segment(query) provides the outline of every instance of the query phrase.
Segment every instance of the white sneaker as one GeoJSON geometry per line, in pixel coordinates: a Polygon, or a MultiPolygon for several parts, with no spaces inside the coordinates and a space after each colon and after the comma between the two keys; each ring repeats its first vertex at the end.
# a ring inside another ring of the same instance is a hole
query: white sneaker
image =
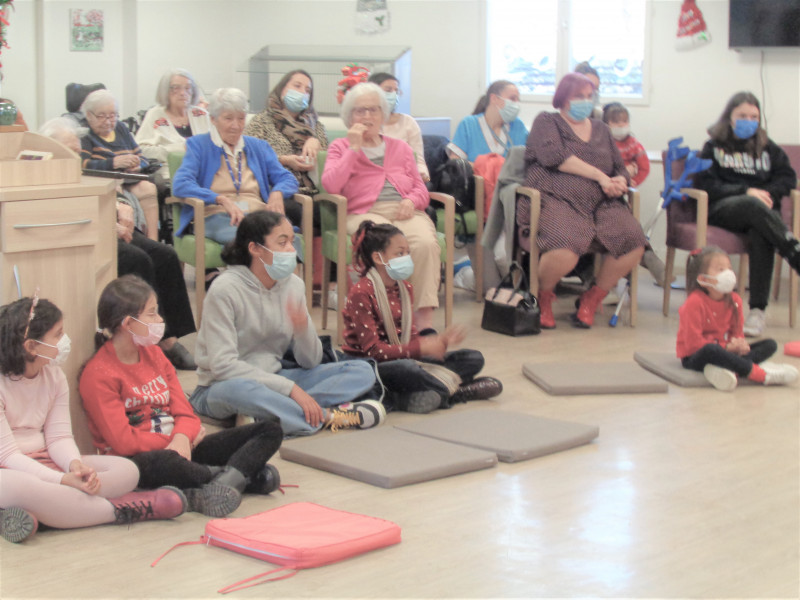
{"type": "Polygon", "coordinates": [[[475,291],[475,275],[471,266],[465,266],[458,270],[454,277],[454,286],[470,291],[475,291]]]}
{"type": "Polygon", "coordinates": [[[732,391],[737,387],[738,381],[736,374],[734,372],[724,368],[709,364],[705,366],[703,373],[706,378],[712,385],[715,389],[722,391],[732,391]]]}
{"type": "Polygon", "coordinates": [[[798,370],[791,365],[778,363],[764,362],[759,365],[767,374],[763,385],[786,385],[795,381],[798,376],[798,370]]]}
{"type": "Polygon", "coordinates": [[[764,310],[757,309],[750,310],[743,327],[744,335],[750,337],[757,337],[762,336],[766,328],[766,316],[764,310]]]}
{"type": "Polygon", "coordinates": [[[328,309],[336,311],[338,308],[338,295],[336,287],[335,287],[328,290],[328,309]]]}

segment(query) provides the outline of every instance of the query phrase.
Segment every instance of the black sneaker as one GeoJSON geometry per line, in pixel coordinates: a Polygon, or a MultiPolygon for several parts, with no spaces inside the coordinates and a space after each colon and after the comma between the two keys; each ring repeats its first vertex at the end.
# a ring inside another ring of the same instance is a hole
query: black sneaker
{"type": "Polygon", "coordinates": [[[196,370],[197,366],[190,352],[182,345],[177,340],[169,350],[162,349],[165,355],[175,368],[179,370],[196,370]]]}

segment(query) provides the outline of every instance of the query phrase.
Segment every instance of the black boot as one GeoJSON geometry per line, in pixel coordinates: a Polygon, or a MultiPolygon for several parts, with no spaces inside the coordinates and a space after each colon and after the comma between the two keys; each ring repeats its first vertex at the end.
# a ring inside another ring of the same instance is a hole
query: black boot
{"type": "Polygon", "coordinates": [[[257,472],[254,477],[249,479],[245,492],[264,495],[269,494],[280,487],[280,475],[276,467],[267,463],[264,467],[257,472]]]}
{"type": "Polygon", "coordinates": [[[188,506],[187,510],[218,518],[226,516],[238,508],[241,502],[241,493],[236,489],[226,485],[210,482],[199,488],[184,489],[183,492],[187,499],[188,506]]]}
{"type": "Polygon", "coordinates": [[[222,471],[215,475],[209,483],[211,484],[224,485],[232,488],[238,491],[240,494],[244,492],[248,484],[248,480],[244,474],[236,468],[226,464],[222,471]]]}
{"type": "Polygon", "coordinates": [[[469,383],[461,385],[451,399],[452,403],[466,402],[476,400],[484,400],[492,398],[500,394],[503,389],[502,383],[494,377],[481,377],[475,379],[469,383]]]}

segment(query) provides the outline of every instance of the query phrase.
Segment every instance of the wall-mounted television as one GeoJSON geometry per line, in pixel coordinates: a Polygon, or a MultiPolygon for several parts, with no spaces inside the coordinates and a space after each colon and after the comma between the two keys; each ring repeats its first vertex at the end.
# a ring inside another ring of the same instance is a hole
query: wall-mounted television
{"type": "Polygon", "coordinates": [[[729,0],[729,48],[800,48],[800,0],[729,0]]]}

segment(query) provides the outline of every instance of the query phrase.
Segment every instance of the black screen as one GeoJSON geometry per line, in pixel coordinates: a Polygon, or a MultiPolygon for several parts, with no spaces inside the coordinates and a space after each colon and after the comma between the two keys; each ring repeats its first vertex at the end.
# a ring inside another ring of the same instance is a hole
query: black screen
{"type": "Polygon", "coordinates": [[[729,47],[733,48],[742,47],[800,47],[800,0],[730,0],[729,41],[729,47]]]}

